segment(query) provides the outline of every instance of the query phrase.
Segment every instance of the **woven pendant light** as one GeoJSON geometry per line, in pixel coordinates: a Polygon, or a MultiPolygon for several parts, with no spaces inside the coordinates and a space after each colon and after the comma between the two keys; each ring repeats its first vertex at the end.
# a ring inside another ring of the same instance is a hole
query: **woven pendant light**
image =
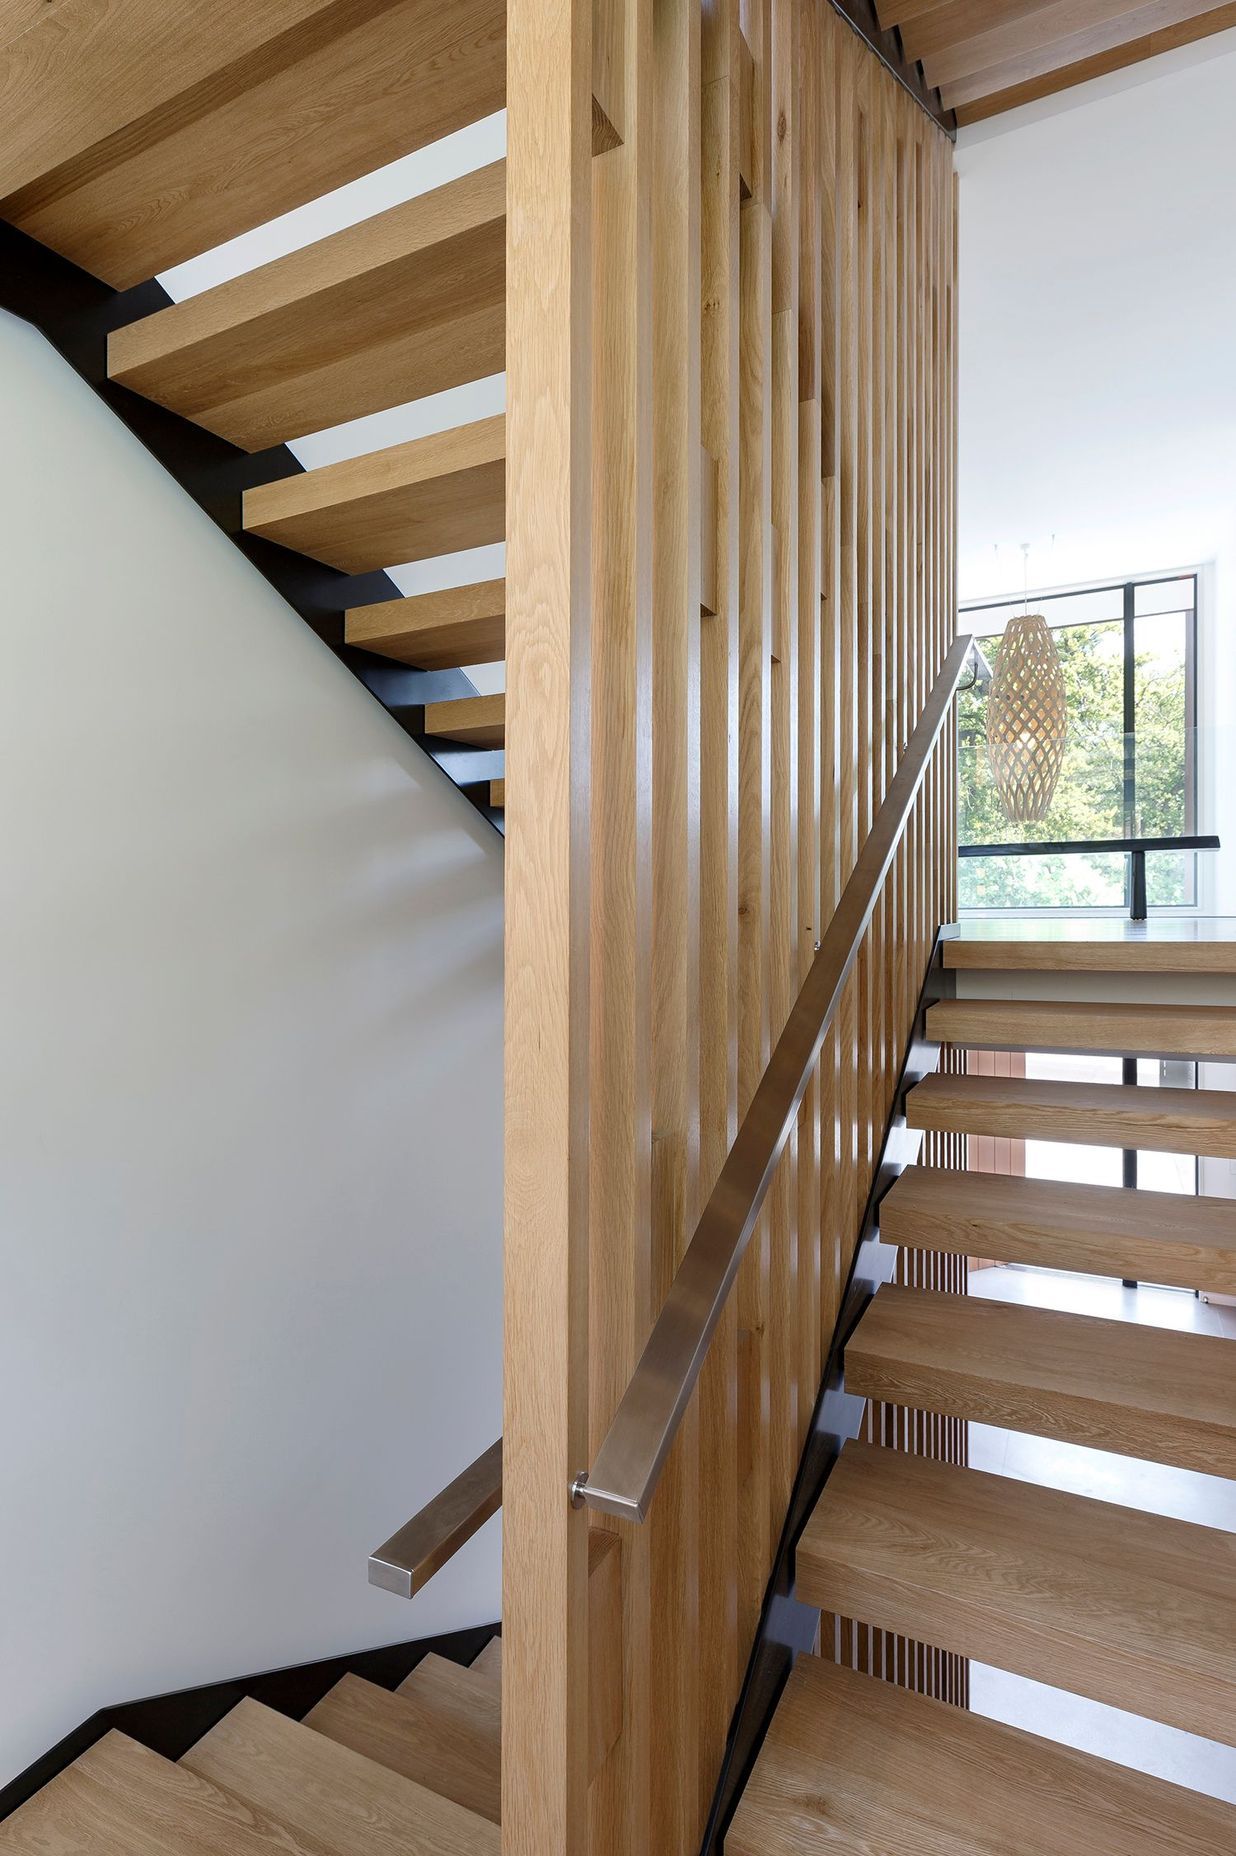
{"type": "Polygon", "coordinates": [[[1064,758],[1068,695],[1053,635],[1043,615],[1027,614],[1007,622],[988,699],[986,727],[989,764],[1008,818],[1020,824],[1044,819],[1055,792],[1064,758]]]}

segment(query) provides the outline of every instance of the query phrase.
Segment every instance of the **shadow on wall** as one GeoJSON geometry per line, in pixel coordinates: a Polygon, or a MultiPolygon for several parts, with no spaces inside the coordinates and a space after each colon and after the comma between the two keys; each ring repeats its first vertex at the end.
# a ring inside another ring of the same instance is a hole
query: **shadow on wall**
{"type": "Polygon", "coordinates": [[[501,840],[32,331],[0,317],[3,675],[0,679],[0,1011],[5,1029],[0,1069],[0,1456],[6,1496],[0,1515],[0,1784],[103,1702],[490,1620],[498,1615],[497,1527],[491,1525],[411,1607],[365,1585],[365,1554],[493,1438],[500,1423],[501,1163],[501,840]]]}

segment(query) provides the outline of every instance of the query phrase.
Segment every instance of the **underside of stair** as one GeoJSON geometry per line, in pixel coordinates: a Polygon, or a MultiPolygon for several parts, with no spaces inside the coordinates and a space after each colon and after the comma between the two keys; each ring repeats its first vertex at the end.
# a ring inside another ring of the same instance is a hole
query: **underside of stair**
{"type": "Polygon", "coordinates": [[[1236,1535],[866,1444],[847,1444],[798,1546],[798,1595],[807,1603],[1228,1744],[1236,1739],[1236,1535]]]}
{"type": "Polygon", "coordinates": [[[361,572],[502,541],[505,533],[505,421],[501,415],[265,484],[244,493],[244,529],[347,572],[361,572]]]}
{"type": "Polygon", "coordinates": [[[1174,1286],[1209,1293],[1236,1296],[1236,1213],[1232,1201],[911,1165],[904,1170],[880,1204],[880,1231],[887,1242],[907,1247],[1174,1286]]]}
{"type": "Polygon", "coordinates": [[[498,162],[395,206],[325,239],[115,331],[108,342],[110,378],[251,451],[448,388],[503,369],[505,338],[505,162],[498,162]]]}
{"type": "Polygon", "coordinates": [[[226,1792],[288,1826],[315,1846],[341,1856],[372,1856],[374,1852],[400,1852],[402,1856],[499,1856],[499,1827],[451,1800],[339,1742],[250,1700],[244,1700],[186,1754],[180,1763],[226,1792]]]}
{"type": "Polygon", "coordinates": [[[112,7],[96,7],[69,32],[57,6],[0,51],[0,92],[5,98],[5,130],[0,157],[0,215],[117,288],[129,287],[498,110],[505,104],[506,0],[282,0],[278,6],[254,6],[251,0],[218,0],[212,8],[163,6],[133,29],[119,30],[112,7]]]}
{"type": "Polygon", "coordinates": [[[890,1285],[876,1295],[845,1348],[846,1389],[859,1395],[1221,1476],[1236,1476],[1236,1352],[1228,1339],[979,1298],[890,1285]]]}
{"type": "Polygon", "coordinates": [[[442,669],[497,661],[505,657],[505,581],[498,579],[350,609],[345,616],[345,642],[421,669],[442,669]]]}
{"type": "Polygon", "coordinates": [[[916,1129],[1236,1158],[1236,1092],[1046,1081],[980,1076],[934,1074],[915,1086],[907,1097],[907,1121],[916,1129]]]}
{"type": "Polygon", "coordinates": [[[727,1856],[973,1856],[1166,1856],[1212,1856],[1236,1846],[1236,1810],[1225,1804],[813,1657],[803,1656],[794,1669],[726,1840],[727,1856]]]}
{"type": "Polygon", "coordinates": [[[1236,1006],[1121,1005],[1058,1001],[1035,1001],[953,998],[930,1005],[926,1015],[926,1035],[936,1041],[980,1048],[1185,1057],[1199,1059],[1236,1057],[1236,1006]]]}

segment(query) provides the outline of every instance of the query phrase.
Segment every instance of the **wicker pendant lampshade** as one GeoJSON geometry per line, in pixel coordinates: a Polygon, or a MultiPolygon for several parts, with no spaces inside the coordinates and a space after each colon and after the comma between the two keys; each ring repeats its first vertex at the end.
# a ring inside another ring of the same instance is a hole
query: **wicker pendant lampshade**
{"type": "Polygon", "coordinates": [[[1063,764],[1067,718],[1066,687],[1054,639],[1043,615],[1026,615],[1008,620],[988,698],[986,731],[989,763],[1008,818],[1019,823],[1042,821],[1050,806],[1063,764]]]}

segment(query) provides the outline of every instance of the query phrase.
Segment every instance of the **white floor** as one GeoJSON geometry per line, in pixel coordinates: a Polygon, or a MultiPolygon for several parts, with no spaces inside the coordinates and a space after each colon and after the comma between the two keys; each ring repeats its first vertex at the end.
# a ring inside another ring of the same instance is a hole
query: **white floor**
{"type": "MultiPolygon", "coordinates": [[[[1236,1750],[975,1662],[971,1670],[971,1708],[978,1713],[1236,1804],[1236,1750]]],[[[1236,1482],[976,1424],[970,1424],[971,1467],[1236,1532],[1236,1482]]],[[[1209,1305],[1184,1292],[1149,1288],[1125,1291],[1117,1281],[1029,1269],[1000,1267],[971,1271],[970,1292],[975,1295],[1236,1338],[1236,1308],[1209,1305]]]]}

